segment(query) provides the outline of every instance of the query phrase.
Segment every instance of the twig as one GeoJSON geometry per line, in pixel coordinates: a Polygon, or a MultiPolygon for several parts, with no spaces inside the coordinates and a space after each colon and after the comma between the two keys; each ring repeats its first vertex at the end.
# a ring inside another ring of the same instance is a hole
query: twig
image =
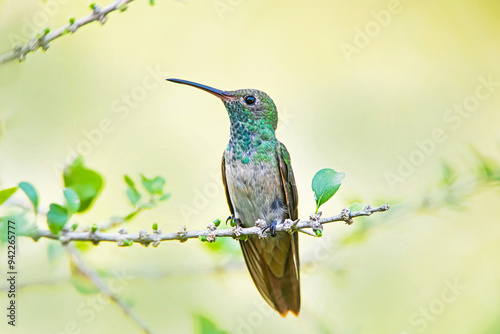
{"type": "Polygon", "coordinates": [[[116,304],[120,307],[127,317],[128,317],[133,321],[146,333],[151,333],[151,331],[143,324],[142,320],[138,318],[124,302],[111,292],[106,283],[95,270],[87,265],[82,258],[80,253],[76,249],[70,245],[66,245],[66,250],[73,259],[75,263],[78,267],[92,282],[101,292],[107,296],[116,304]]]}
{"type": "Polygon", "coordinates": [[[124,10],[126,5],[135,0],[117,0],[101,9],[98,5],[92,5],[92,13],[82,18],[72,21],[56,30],[52,31],[44,30],[37,36],[33,38],[24,45],[15,47],[13,50],[0,55],[0,64],[2,64],[17,59],[20,61],[24,61],[27,54],[35,51],[41,48],[45,51],[49,48],[49,42],[50,42],[70,32],[73,33],[79,28],[92,22],[98,21],[103,25],[107,19],[107,14],[117,10],[124,10]]]}
{"type": "MultiPolygon", "coordinates": [[[[160,229],[152,233],[148,234],[146,230],[142,230],[138,233],[132,234],[127,233],[123,228],[117,233],[101,233],[98,229],[94,232],[77,232],[63,231],[60,235],[56,235],[47,230],[35,230],[25,235],[32,238],[36,241],[41,238],[45,238],[58,240],[64,244],[67,244],[73,241],[87,241],[96,244],[100,242],[114,242],[121,246],[130,246],[134,242],[147,246],[151,243],[155,248],[162,241],[178,240],[183,242],[189,239],[199,238],[205,241],[213,242],[218,237],[231,237],[237,239],[243,239],[243,236],[256,235],[262,238],[268,237],[269,232],[263,232],[262,224],[256,224],[257,226],[245,228],[237,226],[230,229],[222,229],[218,230],[212,222],[205,230],[201,230],[187,231],[185,227],[180,228],[178,232],[168,233],[162,233],[160,229]]],[[[376,212],[381,212],[389,210],[390,206],[387,204],[374,208],[368,205],[362,210],[355,212],[351,212],[347,209],[343,209],[341,213],[335,216],[321,218],[321,213],[316,214],[311,216],[309,220],[299,221],[294,222],[288,219],[276,226],[276,231],[283,231],[292,233],[300,229],[308,228],[312,228],[314,232],[322,230],[323,224],[340,221],[344,221],[348,224],[353,224],[353,218],[364,216],[369,216],[376,212]]]]}

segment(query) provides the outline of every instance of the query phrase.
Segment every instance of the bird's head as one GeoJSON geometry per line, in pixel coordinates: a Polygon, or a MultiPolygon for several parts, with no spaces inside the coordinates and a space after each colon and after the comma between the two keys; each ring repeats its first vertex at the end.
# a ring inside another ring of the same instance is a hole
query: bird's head
{"type": "Polygon", "coordinates": [[[227,110],[232,123],[257,123],[269,126],[274,130],[276,130],[278,119],[277,110],[275,105],[271,98],[264,92],[254,89],[243,89],[232,91],[225,91],[189,81],[178,79],[166,79],[169,81],[195,87],[210,93],[220,98],[223,102],[227,110]]]}

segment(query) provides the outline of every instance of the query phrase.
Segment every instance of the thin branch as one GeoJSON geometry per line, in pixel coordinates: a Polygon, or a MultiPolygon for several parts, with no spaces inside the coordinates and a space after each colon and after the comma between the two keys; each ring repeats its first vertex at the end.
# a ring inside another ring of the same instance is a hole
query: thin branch
{"type": "Polygon", "coordinates": [[[11,51],[0,55],[0,64],[2,64],[17,59],[20,61],[24,61],[27,54],[35,51],[41,48],[45,51],[49,48],[49,43],[54,40],[68,33],[74,33],[81,27],[95,21],[99,21],[102,25],[106,22],[108,14],[114,11],[126,9],[126,5],[135,0],[117,0],[112,3],[102,8],[95,4],[92,7],[92,13],[82,18],[72,21],[56,30],[52,31],[45,30],[22,46],[17,46],[11,51]]]}
{"type": "MultiPolygon", "coordinates": [[[[257,220],[256,226],[245,228],[238,226],[228,229],[219,229],[211,222],[205,230],[201,230],[187,231],[185,226],[181,227],[178,232],[168,233],[164,233],[160,230],[153,231],[153,233],[148,234],[146,230],[142,230],[138,233],[132,234],[127,233],[125,229],[121,229],[118,233],[103,233],[98,230],[87,232],[73,232],[65,230],[60,235],[56,235],[47,230],[34,230],[25,235],[32,238],[36,241],[41,238],[45,238],[58,240],[64,244],[67,244],[73,241],[85,241],[97,244],[100,242],[114,242],[121,246],[130,246],[134,242],[147,246],[151,243],[155,248],[162,241],[178,240],[184,242],[190,239],[199,238],[204,241],[213,242],[218,237],[231,237],[235,239],[245,239],[245,236],[256,235],[262,238],[266,238],[269,234],[269,229],[265,230],[265,222],[262,220],[257,220]]],[[[321,212],[311,215],[309,220],[301,221],[292,221],[288,219],[276,226],[276,231],[292,233],[300,229],[311,228],[318,236],[323,229],[323,224],[340,221],[344,221],[349,225],[353,223],[353,218],[364,216],[369,216],[376,212],[381,212],[389,210],[390,206],[387,204],[374,208],[368,205],[362,210],[356,212],[352,212],[348,209],[343,209],[341,213],[332,217],[321,218],[321,212]]]]}
{"type": "Polygon", "coordinates": [[[73,259],[75,263],[78,267],[92,282],[101,292],[107,296],[116,304],[121,308],[125,315],[138,325],[145,333],[152,333],[145,325],[132,311],[129,306],[124,303],[121,299],[111,292],[106,283],[100,276],[97,271],[87,265],[81,256],[80,252],[70,245],[66,245],[66,250],[73,259]]]}

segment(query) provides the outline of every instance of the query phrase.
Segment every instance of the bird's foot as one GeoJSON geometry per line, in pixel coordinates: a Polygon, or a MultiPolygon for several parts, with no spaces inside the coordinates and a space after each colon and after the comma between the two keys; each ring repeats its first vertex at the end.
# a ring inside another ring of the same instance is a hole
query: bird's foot
{"type": "Polygon", "coordinates": [[[274,221],[267,225],[266,225],[262,231],[263,232],[264,232],[268,229],[269,229],[271,236],[274,237],[276,236],[276,232],[277,222],[275,219],[274,221]]]}
{"type": "Polygon", "coordinates": [[[226,225],[228,221],[230,221],[230,225],[233,226],[233,227],[238,225],[239,226],[241,225],[241,221],[240,218],[236,218],[234,215],[230,215],[226,220],[226,225]]]}

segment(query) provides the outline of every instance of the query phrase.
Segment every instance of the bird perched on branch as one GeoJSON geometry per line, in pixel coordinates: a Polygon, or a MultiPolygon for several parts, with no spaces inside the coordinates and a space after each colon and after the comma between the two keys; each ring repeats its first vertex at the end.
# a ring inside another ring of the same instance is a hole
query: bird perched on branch
{"type": "Polygon", "coordinates": [[[271,237],[262,239],[252,234],[246,241],[239,240],[249,272],[258,290],[267,303],[284,317],[290,311],[297,316],[300,309],[300,287],[298,233],[276,232],[276,225],[289,218],[295,221],[298,217],[298,196],[289,154],[286,148],[275,136],[278,120],[277,108],[271,98],[264,92],[253,89],[246,89],[231,91],[224,91],[189,81],[177,79],[166,79],[170,81],[195,87],[210,93],[220,98],[226,107],[230,120],[230,138],[222,158],[222,178],[231,215],[228,219],[244,227],[252,227],[259,218],[266,222],[265,230],[269,230],[271,237]]]}

